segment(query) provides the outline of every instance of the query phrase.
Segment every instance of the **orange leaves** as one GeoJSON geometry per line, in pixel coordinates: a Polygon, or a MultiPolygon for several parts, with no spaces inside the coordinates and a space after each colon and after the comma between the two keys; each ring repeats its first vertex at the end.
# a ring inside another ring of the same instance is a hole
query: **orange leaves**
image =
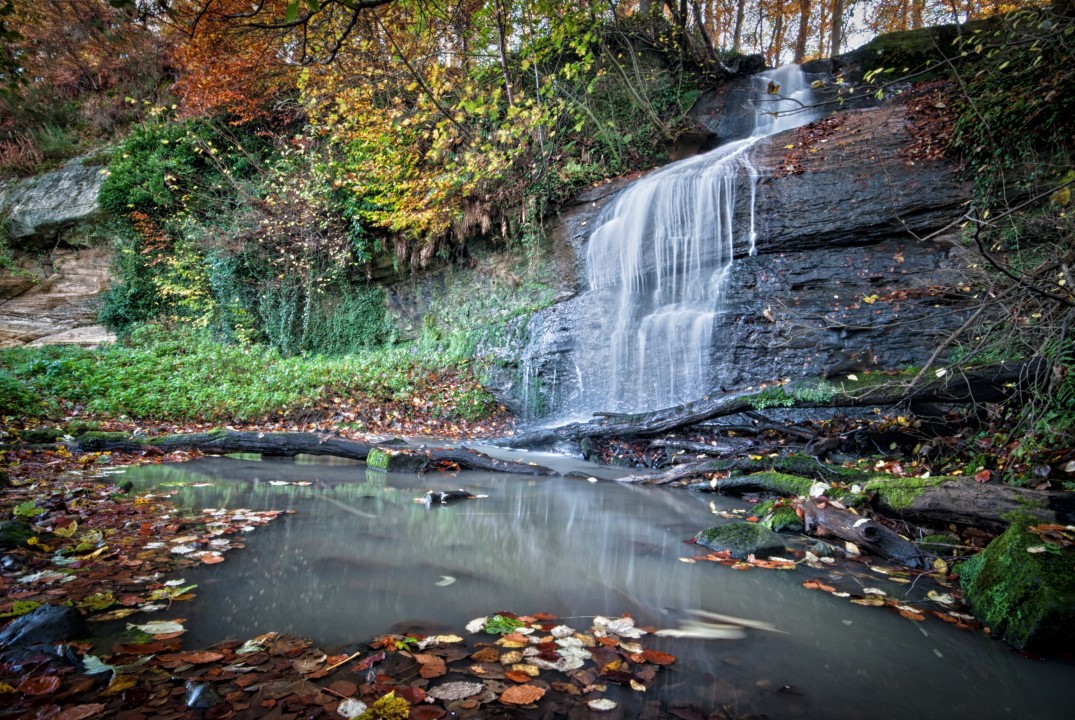
{"type": "Polygon", "coordinates": [[[544,689],[531,685],[518,685],[509,688],[502,693],[499,698],[500,702],[507,704],[518,705],[528,705],[543,697],[546,691],[544,689]]]}
{"type": "Polygon", "coordinates": [[[52,694],[59,689],[61,682],[59,677],[55,676],[39,676],[27,678],[20,683],[16,689],[23,694],[35,696],[52,694]]]}

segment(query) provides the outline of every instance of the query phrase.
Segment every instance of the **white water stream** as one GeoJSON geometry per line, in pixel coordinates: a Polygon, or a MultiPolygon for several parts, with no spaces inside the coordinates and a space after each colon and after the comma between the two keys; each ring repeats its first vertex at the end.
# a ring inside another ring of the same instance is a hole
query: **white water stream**
{"type": "Polygon", "coordinates": [[[697,399],[711,390],[710,359],[714,350],[713,328],[735,255],[755,252],[754,197],[758,173],[751,161],[751,149],[760,139],[811,121],[809,86],[798,66],[788,66],[755,76],[755,129],[749,138],[731,141],[707,153],[666,166],[629,186],[601,215],[589,240],[586,261],[589,292],[607,297],[598,305],[608,312],[606,331],[580,334],[577,341],[579,392],[567,414],[584,414],[601,410],[628,412],[651,410],[697,399]],[[744,200],[739,194],[748,194],[748,217],[737,211],[744,200]]]}

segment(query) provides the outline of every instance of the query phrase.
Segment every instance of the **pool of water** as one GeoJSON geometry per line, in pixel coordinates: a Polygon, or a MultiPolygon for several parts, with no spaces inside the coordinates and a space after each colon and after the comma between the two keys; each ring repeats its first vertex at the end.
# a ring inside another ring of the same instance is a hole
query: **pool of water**
{"type": "MultiPolygon", "coordinates": [[[[749,631],[744,639],[723,641],[652,638],[646,644],[677,655],[680,662],[658,675],[661,698],[742,715],[763,714],[776,718],[1067,718],[1075,664],[1027,660],[981,632],[960,631],[939,621],[913,623],[886,609],[860,606],[800,586],[815,571],[737,571],[712,563],[681,563],[698,549],[683,542],[699,530],[728,520],[713,513],[745,506],[742,501],[679,490],[625,486],[606,480],[617,471],[560,459],[559,470],[579,469],[601,480],[523,477],[482,472],[414,476],[369,472],[359,463],[206,458],[181,465],[131,467],[126,474],[139,488],[168,487],[182,506],[295,510],[245,538],[248,548],[228,555],[226,563],[184,571],[186,582],[198,583],[197,598],[158,616],[188,618],[188,647],[279,631],[312,637],[325,647],[365,641],[398,627],[441,629],[460,633],[469,619],[503,610],[519,613],[550,612],[565,618],[631,613],[643,624],[673,627],[679,610],[696,608],[772,623],[782,632],[749,631]],[[486,497],[438,507],[416,502],[427,491],[461,488],[486,497]]],[[[878,580],[874,584],[914,602],[925,590],[878,580]]],[[[543,464],[551,458],[525,456],[543,464]]]]}

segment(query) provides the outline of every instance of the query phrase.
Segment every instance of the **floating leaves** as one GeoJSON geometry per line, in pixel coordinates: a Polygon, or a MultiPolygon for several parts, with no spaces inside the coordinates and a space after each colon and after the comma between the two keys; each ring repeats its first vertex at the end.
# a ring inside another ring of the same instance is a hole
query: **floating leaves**
{"type": "Polygon", "coordinates": [[[507,704],[520,705],[528,705],[533,703],[545,695],[546,690],[535,686],[526,684],[513,686],[505,690],[499,697],[500,702],[507,704]]]}

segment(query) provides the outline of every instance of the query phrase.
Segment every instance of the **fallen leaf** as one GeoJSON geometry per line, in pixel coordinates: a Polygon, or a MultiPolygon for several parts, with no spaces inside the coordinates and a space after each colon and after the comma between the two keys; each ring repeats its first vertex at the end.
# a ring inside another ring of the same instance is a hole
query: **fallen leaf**
{"type": "Polygon", "coordinates": [[[601,698],[588,701],[587,705],[591,710],[599,712],[604,712],[613,710],[617,706],[616,702],[606,698],[601,698]]]}
{"type": "Polygon", "coordinates": [[[183,662],[196,665],[215,662],[222,659],[224,655],[218,652],[210,652],[197,652],[184,655],[180,658],[183,662]]]}
{"type": "Polygon", "coordinates": [[[507,688],[499,697],[500,702],[507,704],[524,705],[528,705],[543,697],[546,691],[533,685],[519,685],[507,688]]]}
{"type": "Polygon", "coordinates": [[[479,683],[457,681],[443,684],[431,689],[426,695],[437,700],[447,701],[460,700],[477,694],[483,691],[485,687],[483,684],[479,683]]]}
{"type": "Polygon", "coordinates": [[[105,704],[95,703],[74,706],[62,710],[59,714],[51,716],[51,720],[83,720],[98,715],[105,708],[105,704]]]}
{"type": "Polygon", "coordinates": [[[51,694],[59,689],[61,682],[59,677],[55,676],[39,676],[26,678],[18,685],[17,690],[23,694],[35,696],[51,694]]]}

